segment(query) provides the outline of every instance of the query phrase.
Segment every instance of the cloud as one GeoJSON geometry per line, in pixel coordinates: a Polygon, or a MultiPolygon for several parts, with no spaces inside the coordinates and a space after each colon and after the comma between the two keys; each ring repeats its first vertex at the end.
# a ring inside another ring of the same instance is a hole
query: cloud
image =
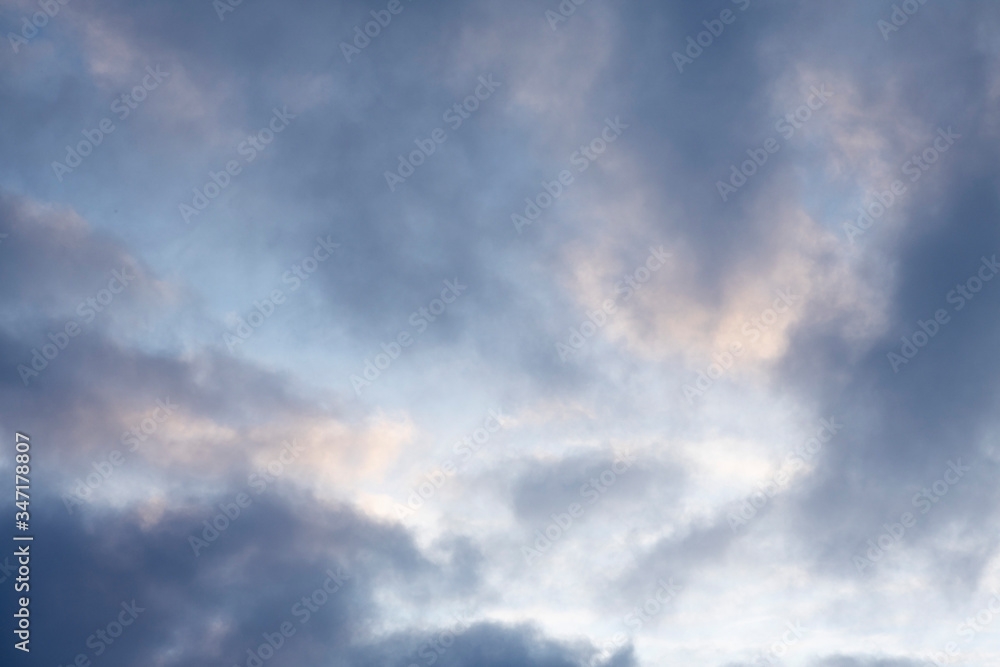
{"type": "MultiPolygon", "coordinates": [[[[0,52],[0,83],[11,101],[0,112],[0,426],[32,434],[36,480],[38,660],[67,665],[79,651],[114,664],[244,664],[289,617],[295,628],[267,664],[613,665],[749,664],[796,621],[809,630],[788,651],[787,664],[913,666],[954,641],[969,664],[993,664],[999,649],[984,633],[968,644],[957,629],[997,584],[996,284],[979,273],[1000,253],[997,188],[998,9],[992,3],[923,4],[885,39],[879,27],[894,3],[833,6],[726,0],[714,3],[400,3],[244,3],[220,17],[215,3],[73,0],[20,48],[0,52]],[[133,600],[145,610],[100,657],[86,639],[133,600]],[[291,610],[340,567],[350,575],[304,625],[291,610]],[[141,82],[149,65],[171,74],[124,119],[110,107],[141,82]],[[196,557],[189,542],[242,494],[252,501],[196,557]],[[70,173],[52,169],[107,116],[116,124],[70,173]],[[278,291],[285,300],[233,350],[224,337],[278,291]],[[812,438],[822,418],[845,426],[801,467],[788,457],[812,438]],[[467,459],[454,445],[474,436],[490,409],[503,411],[502,428],[467,459]],[[659,578],[674,579],[684,590],[637,627],[659,578]],[[340,245],[292,290],[319,238],[340,245]],[[411,517],[396,511],[423,483],[435,488],[411,517]],[[765,497],[745,526],[731,526],[733,508],[765,497]],[[179,211],[198,191],[207,201],[188,222],[179,211]],[[294,115],[281,134],[266,128],[274,112],[294,115]],[[67,493],[90,486],[88,499],[66,511],[67,493]],[[448,282],[463,285],[457,300],[437,302],[448,282]],[[626,449],[635,462],[603,481],[626,449]],[[475,97],[483,76],[497,82],[487,98],[475,97]],[[553,542],[526,564],[524,549],[553,542]],[[944,150],[933,144],[942,132],[957,139],[944,150]],[[584,512],[561,526],[575,502],[584,512]]],[[[39,5],[18,0],[0,8],[10,31],[39,5]]]]}

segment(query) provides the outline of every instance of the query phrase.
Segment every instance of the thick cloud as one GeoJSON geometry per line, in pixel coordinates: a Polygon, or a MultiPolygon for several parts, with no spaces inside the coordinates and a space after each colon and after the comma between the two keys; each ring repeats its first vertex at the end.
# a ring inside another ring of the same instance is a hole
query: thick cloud
{"type": "MultiPolygon", "coordinates": [[[[889,667],[928,664],[952,647],[960,664],[995,664],[1000,646],[990,635],[997,560],[997,301],[1000,12],[991,1],[796,3],[761,0],[505,3],[143,2],[75,0],[0,51],[0,371],[0,431],[33,436],[35,661],[67,665],[79,651],[110,664],[240,664],[288,617],[297,630],[265,664],[390,665],[794,665],[889,667]],[[144,612],[101,657],[85,641],[134,599],[144,612]],[[306,625],[291,609],[339,567],[350,575],[306,625]],[[250,502],[216,540],[194,549],[189,541],[242,493],[250,502]]],[[[18,0],[0,6],[5,33],[16,34],[39,5],[18,0]]]]}
{"type": "MultiPolygon", "coordinates": [[[[39,662],[70,663],[79,654],[127,665],[152,660],[164,665],[244,664],[269,638],[279,647],[271,664],[326,663],[363,666],[377,660],[396,665],[435,654],[445,664],[581,665],[597,651],[584,644],[565,645],[545,639],[532,627],[475,622],[470,615],[436,630],[381,637],[374,633],[386,588],[412,599],[424,607],[462,599],[466,555],[440,568],[427,560],[401,528],[373,523],[346,506],[321,508],[304,497],[290,504],[265,501],[250,506],[216,534],[197,557],[192,554],[190,537],[206,535],[201,518],[221,509],[188,507],[150,518],[142,508],[125,513],[95,512],[70,517],[60,511],[35,517],[38,532],[52,537],[32,544],[32,618],[37,628],[31,657],[39,662]],[[275,635],[286,622],[284,639],[275,635]],[[121,633],[115,622],[127,623],[121,633]]],[[[634,665],[623,652],[612,665],[634,665]]],[[[4,612],[14,612],[14,605],[5,599],[4,612]]],[[[7,645],[4,652],[12,661],[16,653],[7,645]]]]}

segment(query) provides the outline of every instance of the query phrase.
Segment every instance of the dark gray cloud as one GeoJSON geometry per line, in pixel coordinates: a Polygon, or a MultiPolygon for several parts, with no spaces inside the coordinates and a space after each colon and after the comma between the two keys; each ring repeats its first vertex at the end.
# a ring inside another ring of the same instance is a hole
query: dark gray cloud
{"type": "MultiPolygon", "coordinates": [[[[402,528],[374,523],[347,507],[320,508],[302,498],[293,503],[268,502],[246,511],[217,537],[218,545],[195,558],[187,540],[202,529],[200,512],[193,507],[165,513],[151,525],[140,513],[94,512],[71,517],[59,511],[36,517],[37,529],[52,538],[32,544],[33,560],[32,616],[39,630],[32,658],[44,662],[71,662],[79,654],[123,664],[140,664],[153,658],[165,665],[246,664],[247,652],[267,643],[280,644],[271,665],[330,660],[344,665],[383,664],[404,665],[433,653],[444,664],[477,664],[580,665],[596,652],[591,646],[563,644],[548,640],[536,628],[464,621],[460,625],[381,638],[371,632],[380,614],[377,593],[406,583],[407,595],[428,606],[459,598],[470,575],[469,547],[460,540],[451,543],[455,558],[444,568],[429,563],[402,528]],[[118,619],[129,621],[118,639],[119,628],[106,629],[118,619]],[[283,640],[276,633],[286,621],[292,628],[283,640]]],[[[4,611],[13,613],[14,605],[4,599],[4,611]]],[[[632,665],[625,655],[612,664],[632,665]]],[[[10,645],[3,648],[9,660],[15,655],[10,645]]]]}

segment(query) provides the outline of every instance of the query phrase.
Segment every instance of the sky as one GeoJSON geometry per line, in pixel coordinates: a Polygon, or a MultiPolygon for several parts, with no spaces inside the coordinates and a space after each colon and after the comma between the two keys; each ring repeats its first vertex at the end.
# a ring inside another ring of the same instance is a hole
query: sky
{"type": "Polygon", "coordinates": [[[276,1],[0,0],[0,421],[3,535],[0,565],[3,664],[40,666],[439,667],[909,667],[1000,664],[1000,506],[998,437],[1000,264],[1000,5],[984,0],[793,2],[789,0],[276,1]],[[33,537],[24,593],[18,586],[17,535],[33,537]],[[14,474],[30,478],[30,506],[15,507],[14,474]],[[29,593],[30,644],[12,633],[29,593]]]}

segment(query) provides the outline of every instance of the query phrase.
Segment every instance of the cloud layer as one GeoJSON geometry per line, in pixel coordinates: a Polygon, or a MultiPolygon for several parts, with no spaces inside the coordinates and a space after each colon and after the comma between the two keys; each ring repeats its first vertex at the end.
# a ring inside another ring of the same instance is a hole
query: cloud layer
{"type": "MultiPolygon", "coordinates": [[[[0,298],[0,426],[11,453],[16,431],[32,436],[32,664],[225,665],[642,667],[656,665],[871,667],[995,664],[1000,654],[993,630],[1000,523],[996,437],[1000,146],[1000,12],[993,2],[791,3],[774,1],[421,3],[103,2],[0,2],[8,45],[0,51],[0,298]]],[[[8,554],[0,563],[4,589],[15,580],[8,554]]],[[[6,642],[0,651],[12,665],[27,658],[6,642]]],[[[0,613],[11,619],[17,600],[0,595],[0,613]]]]}

